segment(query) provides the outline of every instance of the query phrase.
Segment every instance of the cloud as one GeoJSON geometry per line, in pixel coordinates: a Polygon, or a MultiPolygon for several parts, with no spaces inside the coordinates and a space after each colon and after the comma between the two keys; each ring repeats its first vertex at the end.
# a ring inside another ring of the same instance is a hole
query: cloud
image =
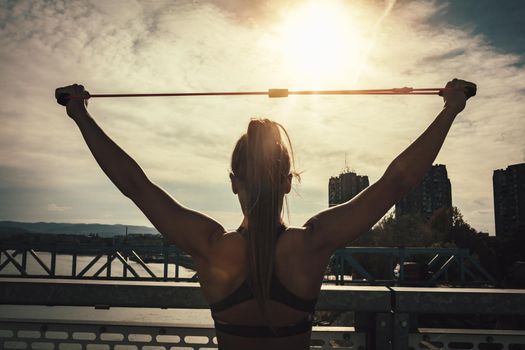
{"type": "MultiPolygon", "coordinates": [[[[310,88],[300,77],[286,69],[275,24],[300,4],[295,2],[215,1],[147,2],[91,1],[1,2],[0,11],[0,171],[0,205],[0,218],[50,220],[57,214],[62,221],[100,218],[101,222],[147,223],[145,217],[111,185],[93,159],[74,124],[52,98],[55,87],[80,81],[92,92],[259,90],[276,87],[310,88]],[[48,212],[48,197],[59,203],[80,203],[66,212],[48,212]]],[[[343,168],[345,152],[350,166],[375,182],[394,158],[429,125],[443,104],[437,97],[304,96],[269,100],[262,97],[153,98],[90,100],[90,111],[102,128],[142,166],[148,175],[185,204],[212,214],[229,228],[238,225],[238,202],[230,192],[227,171],[235,140],[244,132],[251,116],[269,117],[282,123],[289,130],[296,153],[299,170],[304,170],[301,197],[291,197],[292,223],[299,225],[327,205],[327,180],[343,168]]],[[[446,164],[453,188],[453,200],[474,227],[494,233],[492,211],[492,171],[524,160],[525,70],[522,55],[500,52],[481,34],[466,26],[456,27],[446,23],[437,26],[430,19],[447,10],[447,3],[416,1],[396,3],[381,24],[360,75],[360,87],[438,87],[455,77],[476,81],[480,91],[454,123],[437,161],[446,164]]],[[[384,1],[344,3],[364,39],[374,38],[372,29],[386,9],[384,1]]],[[[355,68],[348,64],[320,78],[318,87],[348,88],[348,76],[355,68]]]]}
{"type": "Polygon", "coordinates": [[[67,206],[58,206],[58,205],[54,203],[51,203],[47,205],[47,210],[53,212],[62,212],[67,211],[72,209],[71,207],[67,206]]]}

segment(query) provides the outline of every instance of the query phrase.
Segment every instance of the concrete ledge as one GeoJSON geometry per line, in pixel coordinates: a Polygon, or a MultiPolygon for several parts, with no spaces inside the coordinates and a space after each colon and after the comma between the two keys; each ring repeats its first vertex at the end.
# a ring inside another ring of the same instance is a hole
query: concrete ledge
{"type": "Polygon", "coordinates": [[[480,288],[422,288],[392,287],[394,294],[394,302],[393,309],[398,313],[425,313],[448,314],[508,314],[525,315],[525,290],[521,289],[502,289],[480,288]]]}
{"type": "Polygon", "coordinates": [[[422,334],[445,334],[449,335],[453,334],[472,335],[483,335],[506,336],[525,336],[525,330],[515,330],[493,329],[468,329],[434,328],[418,328],[418,332],[422,334]]]}
{"type": "Polygon", "coordinates": [[[330,310],[353,311],[384,312],[390,312],[391,308],[391,292],[387,287],[377,286],[333,286],[330,285],[322,287],[316,308],[318,310],[330,310]]]}
{"type": "MultiPolygon", "coordinates": [[[[83,306],[114,307],[178,308],[207,309],[209,305],[204,298],[198,283],[172,282],[141,282],[119,281],[98,281],[59,279],[2,278],[0,282],[0,304],[23,305],[83,306]]],[[[321,291],[317,306],[318,310],[342,310],[380,312],[389,312],[391,308],[391,291],[385,287],[353,286],[324,286],[321,291]]]]}
{"type": "Polygon", "coordinates": [[[58,279],[42,279],[6,278],[0,280],[0,304],[27,305],[73,306],[122,307],[173,308],[186,308],[201,309],[209,307],[201,292],[199,283],[172,282],[160,283],[159,282],[97,281],[58,279]]]}

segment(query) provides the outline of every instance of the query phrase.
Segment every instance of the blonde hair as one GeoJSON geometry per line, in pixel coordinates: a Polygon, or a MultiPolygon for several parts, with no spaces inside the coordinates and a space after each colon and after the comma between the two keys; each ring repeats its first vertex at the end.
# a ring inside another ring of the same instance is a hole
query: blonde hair
{"type": "Polygon", "coordinates": [[[277,230],[282,218],[282,207],[285,187],[287,178],[290,174],[300,180],[299,174],[295,170],[293,151],[288,133],[281,124],[265,119],[252,118],[249,123],[247,133],[243,134],[237,142],[232,155],[231,164],[231,172],[237,179],[241,181],[247,194],[246,213],[248,220],[247,234],[250,275],[250,285],[263,315],[270,325],[270,321],[266,307],[270,292],[270,286],[274,265],[275,249],[277,230]],[[280,130],[286,135],[287,145],[283,141],[280,130]]]}

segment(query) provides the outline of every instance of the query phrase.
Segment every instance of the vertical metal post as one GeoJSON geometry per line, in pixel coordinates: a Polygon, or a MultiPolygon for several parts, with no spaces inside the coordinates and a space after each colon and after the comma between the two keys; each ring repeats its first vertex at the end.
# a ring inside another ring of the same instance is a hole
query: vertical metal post
{"type": "Polygon", "coordinates": [[[341,276],[340,285],[344,285],[344,275],[345,271],[344,266],[345,260],[343,255],[341,255],[340,258],[340,270],[341,276]]]}
{"type": "Polygon", "coordinates": [[[167,246],[164,245],[163,247],[164,263],[164,270],[163,277],[165,281],[168,279],[168,253],[167,246]]]}
{"type": "Polygon", "coordinates": [[[179,250],[176,250],[175,261],[175,278],[178,279],[179,277],[179,270],[180,258],[180,254],[179,250]]]}
{"type": "Polygon", "coordinates": [[[27,272],[27,249],[24,249],[23,253],[22,254],[22,258],[21,265],[23,270],[27,272]]]}
{"type": "Polygon", "coordinates": [[[339,276],[338,271],[338,257],[337,252],[332,258],[331,262],[333,267],[333,272],[335,279],[335,285],[338,285],[339,276]]]}
{"type": "Polygon", "coordinates": [[[342,257],[341,259],[341,254],[339,254],[336,259],[337,277],[337,285],[342,285],[342,274],[341,263],[342,257]]]}
{"type": "MultiPolygon", "coordinates": [[[[127,269],[127,264],[124,264],[123,262],[123,271],[122,273],[123,277],[127,277],[127,273],[128,267],[127,269]]],[[[126,263],[128,263],[128,254],[124,254],[124,258],[126,263]]],[[[126,230],[127,232],[127,228],[126,226],[126,230]]]]}
{"type": "Polygon", "coordinates": [[[72,254],[72,277],[76,277],[77,269],[77,254],[76,252],[72,254]]]}
{"type": "Polygon", "coordinates": [[[404,282],[404,269],[405,255],[405,251],[403,247],[399,249],[399,263],[400,267],[399,272],[399,281],[404,282]]]}
{"type": "Polygon", "coordinates": [[[55,277],[56,273],[56,250],[54,247],[51,253],[51,264],[50,268],[51,272],[51,277],[55,277]]]}
{"type": "Polygon", "coordinates": [[[112,255],[111,253],[107,255],[107,262],[106,275],[108,278],[111,277],[111,272],[112,258],[111,260],[113,253],[112,255]]]}

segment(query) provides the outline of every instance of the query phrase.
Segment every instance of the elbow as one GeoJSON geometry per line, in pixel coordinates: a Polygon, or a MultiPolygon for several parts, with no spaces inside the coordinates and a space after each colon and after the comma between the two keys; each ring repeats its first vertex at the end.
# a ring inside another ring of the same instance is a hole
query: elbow
{"type": "Polygon", "coordinates": [[[417,180],[412,172],[404,166],[398,162],[394,161],[389,166],[385,172],[384,177],[388,179],[388,181],[396,190],[396,199],[399,200],[411,191],[417,184],[417,180]]]}
{"type": "Polygon", "coordinates": [[[117,186],[121,193],[128,198],[132,199],[132,198],[136,197],[138,190],[132,186],[127,185],[125,186],[117,186]]]}
{"type": "Polygon", "coordinates": [[[125,196],[131,199],[136,198],[142,191],[148,183],[150,183],[148,178],[144,175],[140,176],[132,176],[126,181],[118,185],[117,186],[121,193],[125,196]]]}

